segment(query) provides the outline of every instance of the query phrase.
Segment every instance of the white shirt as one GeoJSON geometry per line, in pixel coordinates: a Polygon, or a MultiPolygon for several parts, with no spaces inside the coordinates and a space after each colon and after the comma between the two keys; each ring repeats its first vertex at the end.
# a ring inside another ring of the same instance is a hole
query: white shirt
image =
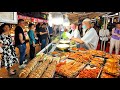
{"type": "MultiPolygon", "coordinates": [[[[75,38],[81,38],[80,35],[80,34],[79,30],[75,29],[77,30],[72,30],[71,36],[75,38]]],[[[78,43],[76,42],[76,44],[80,44],[78,43]]]]}
{"type": "Polygon", "coordinates": [[[108,41],[108,37],[110,34],[109,30],[107,28],[106,30],[102,29],[99,31],[100,40],[104,41],[108,41]]]}
{"type": "Polygon", "coordinates": [[[71,36],[75,38],[81,38],[80,35],[80,34],[79,30],[75,29],[77,30],[72,30],[71,36]]]}
{"type": "Polygon", "coordinates": [[[99,38],[95,29],[93,28],[91,28],[91,29],[87,31],[83,37],[81,39],[84,43],[89,49],[96,49],[98,44],[99,38]]]}

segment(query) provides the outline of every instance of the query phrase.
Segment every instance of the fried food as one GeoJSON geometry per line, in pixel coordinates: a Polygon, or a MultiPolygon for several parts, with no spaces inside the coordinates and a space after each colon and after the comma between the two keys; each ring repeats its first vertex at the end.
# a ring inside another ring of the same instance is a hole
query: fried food
{"type": "Polygon", "coordinates": [[[116,78],[110,75],[105,73],[102,73],[101,76],[101,78],[116,78]]]}
{"type": "Polygon", "coordinates": [[[80,72],[77,78],[97,78],[98,75],[100,71],[100,68],[95,68],[97,69],[85,69],[80,72]]]}
{"type": "Polygon", "coordinates": [[[56,72],[61,75],[66,76],[66,77],[71,78],[77,74],[78,72],[83,66],[82,67],[83,64],[79,62],[71,61],[72,62],[65,63],[62,65],[57,65],[57,67],[56,72]]]}
{"type": "Polygon", "coordinates": [[[100,58],[95,58],[91,59],[91,60],[90,64],[98,67],[101,67],[102,63],[103,65],[103,60],[100,58]]]}
{"type": "Polygon", "coordinates": [[[109,59],[112,58],[112,55],[108,53],[106,53],[106,55],[104,57],[109,59]]]}
{"type": "Polygon", "coordinates": [[[107,73],[111,75],[118,76],[120,75],[120,69],[119,71],[120,68],[119,63],[113,62],[107,62],[104,67],[103,70],[103,72],[107,73]]]}
{"type": "Polygon", "coordinates": [[[59,53],[57,51],[53,51],[52,54],[54,55],[59,53]]]}

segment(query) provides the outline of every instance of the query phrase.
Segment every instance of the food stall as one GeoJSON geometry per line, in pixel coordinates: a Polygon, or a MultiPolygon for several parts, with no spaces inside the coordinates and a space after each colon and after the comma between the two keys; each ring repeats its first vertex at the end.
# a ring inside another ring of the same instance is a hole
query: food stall
{"type": "Polygon", "coordinates": [[[37,54],[35,58],[29,62],[27,66],[20,72],[19,77],[20,78],[119,78],[120,76],[120,55],[110,54],[107,53],[103,51],[97,50],[86,50],[83,48],[76,48],[76,47],[73,42],[71,42],[68,40],[58,40],[60,39],[53,41],[37,54]]]}
{"type": "Polygon", "coordinates": [[[110,54],[100,50],[87,50],[83,48],[77,48],[75,42],[73,41],[61,39],[60,36],[57,36],[54,40],[38,53],[37,53],[35,58],[29,62],[25,68],[21,70],[20,75],[19,73],[19,78],[119,78],[120,76],[120,55],[110,54]]]}

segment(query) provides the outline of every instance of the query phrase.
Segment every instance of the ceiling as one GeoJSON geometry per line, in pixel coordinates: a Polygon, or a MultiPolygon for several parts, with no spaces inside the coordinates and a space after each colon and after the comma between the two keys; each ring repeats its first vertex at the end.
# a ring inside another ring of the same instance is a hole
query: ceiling
{"type": "Polygon", "coordinates": [[[80,19],[89,18],[91,19],[96,17],[101,16],[107,13],[111,13],[109,12],[62,12],[63,14],[67,14],[69,19],[71,23],[77,23],[79,19],[80,17],[80,19]]]}
{"type": "MultiPolygon", "coordinates": [[[[107,14],[111,14],[113,12],[60,12],[65,15],[66,14],[67,14],[69,19],[71,23],[76,22],[78,22],[79,18],[83,19],[89,17],[87,18],[92,18],[90,19],[97,17],[97,16],[101,16],[107,13],[107,14]]],[[[23,15],[37,17],[35,18],[40,18],[42,14],[42,12],[18,12],[18,13],[23,15]]]]}

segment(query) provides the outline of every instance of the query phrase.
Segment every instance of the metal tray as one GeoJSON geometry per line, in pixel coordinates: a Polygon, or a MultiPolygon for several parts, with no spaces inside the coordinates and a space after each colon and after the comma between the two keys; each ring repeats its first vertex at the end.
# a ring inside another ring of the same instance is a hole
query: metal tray
{"type": "MultiPolygon", "coordinates": [[[[103,67],[102,65],[100,68],[100,70],[96,78],[99,78],[101,74],[103,67]]],[[[83,69],[83,70],[86,69],[87,66],[90,66],[90,64],[87,64],[83,69]]],[[[78,75],[80,74],[78,74],[76,78],[80,78],[79,77],[78,75]]],[[[81,69],[81,71],[82,71],[82,70],[81,69]]]]}
{"type": "Polygon", "coordinates": [[[75,74],[70,77],[69,76],[65,76],[56,72],[55,75],[56,76],[60,77],[61,79],[61,77],[64,78],[76,78],[81,70],[82,70],[86,67],[88,63],[84,64],[81,65],[79,70],[75,73],[73,73],[75,74]],[[82,65],[83,65],[83,66],[82,67],[82,65]]]}

